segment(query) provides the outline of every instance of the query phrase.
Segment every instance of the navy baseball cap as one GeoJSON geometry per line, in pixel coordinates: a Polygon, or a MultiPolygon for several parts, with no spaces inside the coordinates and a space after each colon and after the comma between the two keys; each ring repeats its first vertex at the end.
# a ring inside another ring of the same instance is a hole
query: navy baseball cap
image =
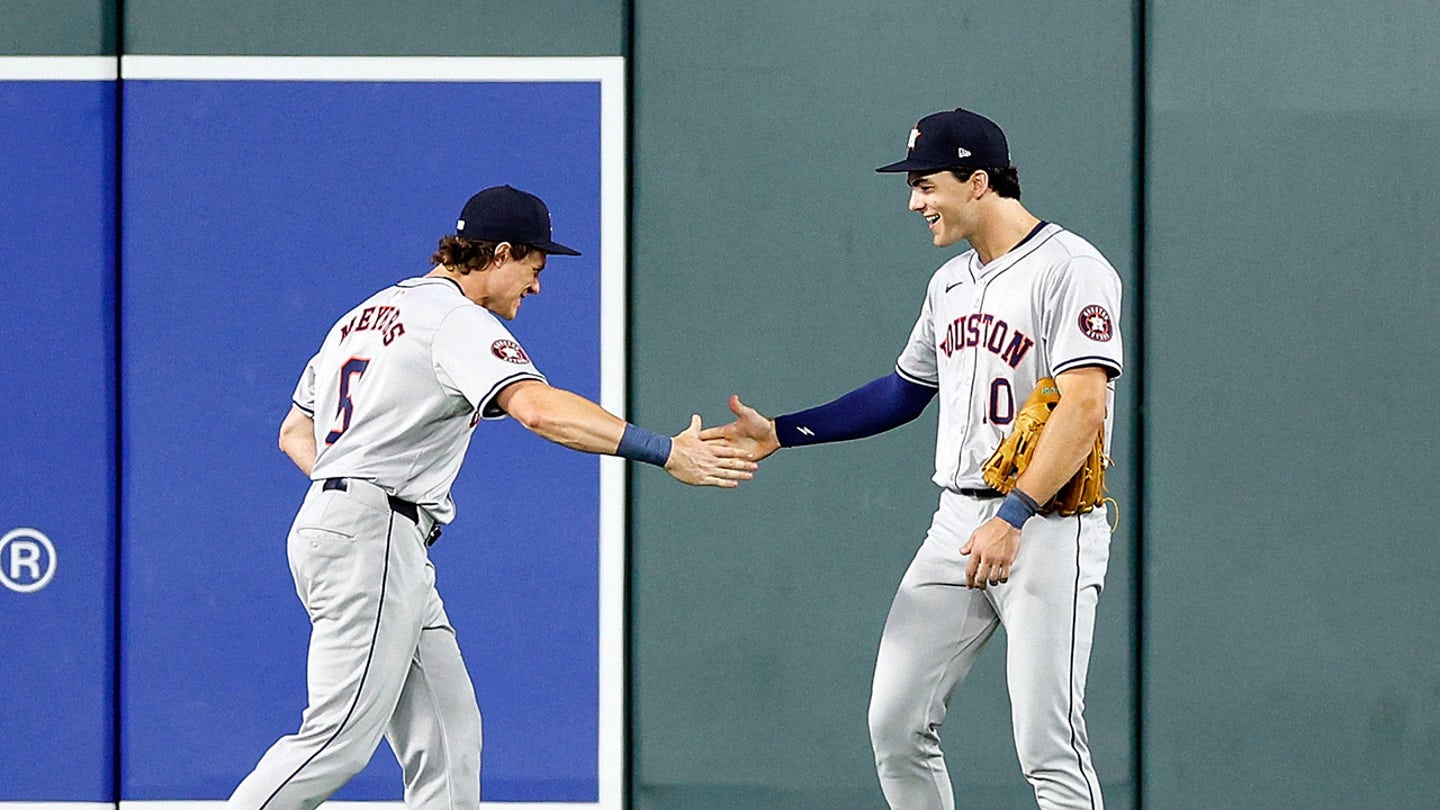
{"type": "Polygon", "coordinates": [[[485,188],[471,197],[464,206],[456,227],[456,235],[468,240],[520,243],[532,246],[543,253],[578,256],[580,252],[552,240],[551,218],[548,208],[540,198],[507,185],[485,188]]]}
{"type": "Polygon", "coordinates": [[[921,119],[910,132],[907,159],[877,168],[876,172],[934,172],[954,168],[1002,168],[1010,165],[1007,141],[1000,127],[988,118],[973,112],[958,108],[952,111],[937,112],[921,119]]]}

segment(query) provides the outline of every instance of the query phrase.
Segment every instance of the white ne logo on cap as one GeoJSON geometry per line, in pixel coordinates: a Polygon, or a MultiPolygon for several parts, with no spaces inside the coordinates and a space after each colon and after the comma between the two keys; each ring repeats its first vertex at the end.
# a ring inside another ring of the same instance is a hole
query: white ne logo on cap
{"type": "Polygon", "coordinates": [[[465,226],[465,220],[461,219],[457,221],[457,230],[463,230],[465,226]]]}
{"type": "Polygon", "coordinates": [[[957,150],[957,157],[963,159],[971,156],[972,152],[960,146],[957,150]]]}
{"type": "Polygon", "coordinates": [[[921,133],[917,128],[912,128],[908,139],[907,148],[913,150],[917,140],[921,133]]]}

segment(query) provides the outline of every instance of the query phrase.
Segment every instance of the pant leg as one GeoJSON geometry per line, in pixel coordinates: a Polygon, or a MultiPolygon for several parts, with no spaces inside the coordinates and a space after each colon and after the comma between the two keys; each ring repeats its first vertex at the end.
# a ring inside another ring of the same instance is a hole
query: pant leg
{"type": "Polygon", "coordinates": [[[439,594],[432,589],[426,622],[395,711],[385,732],[405,777],[405,806],[410,810],[478,810],[481,794],[481,717],[473,686],[439,594]]]}
{"type": "Polygon", "coordinates": [[[424,546],[413,523],[392,513],[379,489],[353,482],[348,491],[324,491],[314,484],[294,523],[288,541],[288,552],[298,595],[310,616],[312,627],[307,663],[308,704],[298,731],[278,740],[237,788],[226,807],[236,810],[310,810],[325,800],[367,765],[397,704],[420,635],[427,591],[434,585],[425,563],[424,546]]]}
{"type": "Polygon", "coordinates": [[[882,790],[891,807],[897,810],[953,810],[953,791],[940,745],[939,728],[944,721],[951,693],[970,671],[981,649],[998,627],[998,618],[985,592],[965,588],[965,558],[958,553],[980,516],[978,502],[948,492],[943,498],[926,539],[902,579],[885,624],[876,663],[869,714],[870,731],[882,790]]]}
{"type": "Polygon", "coordinates": [[[995,589],[997,609],[1007,632],[1007,678],[1011,700],[1014,737],[1022,770],[1034,789],[1038,806],[1044,810],[1103,810],[1103,799],[1091,759],[1083,713],[1085,690],[1097,603],[1108,562],[1109,534],[1103,511],[1084,516],[1035,518],[1027,523],[1010,583],[995,589]]]}

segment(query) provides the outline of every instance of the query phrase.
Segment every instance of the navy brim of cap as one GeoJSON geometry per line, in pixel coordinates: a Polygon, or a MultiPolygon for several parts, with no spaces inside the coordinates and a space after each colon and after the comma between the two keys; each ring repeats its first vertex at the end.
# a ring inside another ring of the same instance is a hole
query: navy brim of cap
{"type": "Polygon", "coordinates": [[[529,243],[535,248],[548,255],[559,255],[578,256],[582,255],[579,251],[564,245],[551,241],[529,243]]]}
{"type": "Polygon", "coordinates": [[[961,163],[944,163],[910,158],[901,161],[876,168],[875,172],[886,173],[893,173],[919,171],[924,172],[936,172],[961,167],[961,163]]]}

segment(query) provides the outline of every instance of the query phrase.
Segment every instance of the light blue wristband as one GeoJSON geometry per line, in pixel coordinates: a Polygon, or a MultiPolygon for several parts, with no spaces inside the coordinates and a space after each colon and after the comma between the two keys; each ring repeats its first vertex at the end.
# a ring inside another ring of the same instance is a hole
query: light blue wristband
{"type": "Polygon", "coordinates": [[[1027,495],[1017,487],[1012,490],[1002,503],[997,516],[1017,529],[1021,529],[1026,521],[1039,511],[1039,504],[1027,495]]]}
{"type": "Polygon", "coordinates": [[[663,467],[668,461],[672,447],[672,439],[667,436],[662,436],[628,423],[614,455],[663,467]]]}

